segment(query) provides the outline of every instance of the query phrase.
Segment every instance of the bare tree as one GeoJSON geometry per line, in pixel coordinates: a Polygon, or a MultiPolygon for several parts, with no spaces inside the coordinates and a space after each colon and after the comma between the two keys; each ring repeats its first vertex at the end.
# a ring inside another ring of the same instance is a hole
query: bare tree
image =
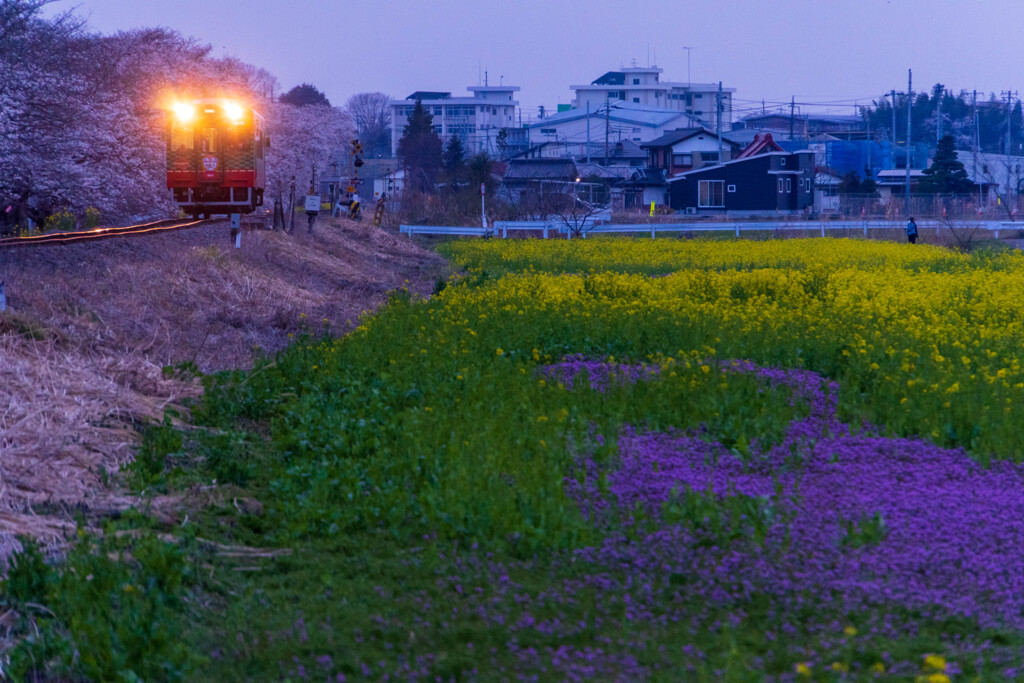
{"type": "Polygon", "coordinates": [[[354,94],[348,100],[345,107],[351,117],[363,146],[365,154],[370,157],[391,157],[391,114],[389,104],[389,98],[386,94],[378,92],[367,92],[354,94]]]}

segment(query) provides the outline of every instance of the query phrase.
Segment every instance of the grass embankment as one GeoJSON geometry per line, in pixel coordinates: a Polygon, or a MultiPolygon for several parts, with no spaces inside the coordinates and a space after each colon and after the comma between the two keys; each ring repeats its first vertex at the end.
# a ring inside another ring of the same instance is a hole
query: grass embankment
{"type": "Polygon", "coordinates": [[[27,559],[6,598],[26,639],[13,655],[14,670],[68,671],[96,679],[181,677],[196,680],[479,678],[726,680],[866,678],[1010,677],[1019,661],[1021,606],[1012,589],[1024,569],[999,553],[1024,538],[1014,515],[1022,449],[1015,428],[1024,409],[1022,350],[1024,260],[1015,254],[965,256],[935,248],[829,240],[747,243],[596,241],[459,242],[443,248],[467,273],[426,302],[400,292],[344,339],[309,336],[250,371],[211,375],[187,433],[164,426],[151,429],[129,476],[135,488],[159,493],[215,485],[228,493],[172,528],[139,515],[110,522],[102,540],[85,539],[66,564],[50,571],[27,559]],[[103,608],[92,620],[76,619],[78,603],[103,608]],[[132,645],[138,631],[151,633],[149,649],[132,645]],[[83,650],[113,653],[89,659],[83,650]]]}

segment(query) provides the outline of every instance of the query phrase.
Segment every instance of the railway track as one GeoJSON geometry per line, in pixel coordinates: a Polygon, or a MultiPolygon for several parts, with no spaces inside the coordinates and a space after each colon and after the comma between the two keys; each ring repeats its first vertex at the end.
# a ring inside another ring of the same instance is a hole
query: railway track
{"type": "Polygon", "coordinates": [[[119,237],[153,234],[197,227],[225,221],[221,218],[216,219],[190,220],[170,219],[130,226],[109,228],[99,228],[85,231],[63,232],[24,237],[17,237],[0,239],[0,249],[5,249],[62,244],[68,244],[119,237]]]}

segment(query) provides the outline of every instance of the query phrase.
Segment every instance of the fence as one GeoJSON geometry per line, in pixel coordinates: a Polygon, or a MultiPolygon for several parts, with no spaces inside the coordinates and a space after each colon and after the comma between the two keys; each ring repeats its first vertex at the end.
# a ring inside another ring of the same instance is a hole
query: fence
{"type": "MultiPolygon", "coordinates": [[[[901,231],[905,228],[906,222],[879,220],[847,221],[838,220],[820,221],[768,221],[669,223],[652,224],[588,224],[583,226],[580,236],[584,238],[592,234],[649,234],[653,240],[660,233],[680,233],[729,232],[738,237],[744,232],[812,232],[824,237],[829,232],[861,233],[865,236],[876,230],[901,231]]],[[[538,231],[547,239],[549,233],[564,234],[570,240],[573,234],[565,225],[548,221],[497,221],[491,230],[474,227],[407,225],[400,226],[400,232],[406,234],[439,235],[494,236],[508,238],[508,231],[538,231]]],[[[998,240],[1001,231],[1024,230],[1024,222],[988,221],[962,221],[950,222],[924,219],[918,222],[919,229],[928,229],[956,231],[972,231],[981,230],[989,232],[998,240]]]]}

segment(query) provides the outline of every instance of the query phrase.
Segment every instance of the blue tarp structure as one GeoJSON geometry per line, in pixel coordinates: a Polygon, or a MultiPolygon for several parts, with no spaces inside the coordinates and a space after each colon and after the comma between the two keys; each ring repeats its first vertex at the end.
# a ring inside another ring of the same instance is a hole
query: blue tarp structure
{"type": "MultiPolygon", "coordinates": [[[[894,146],[890,142],[856,141],[838,140],[815,144],[816,151],[820,149],[820,145],[824,144],[824,160],[818,159],[818,163],[834,170],[842,176],[852,171],[863,177],[868,166],[876,177],[878,171],[905,167],[906,149],[904,145],[894,146]]],[[[931,149],[927,143],[914,143],[911,149],[911,168],[918,169],[927,168],[931,149]]],[[[805,141],[777,141],[787,151],[796,151],[810,148],[810,144],[805,141]]]]}

